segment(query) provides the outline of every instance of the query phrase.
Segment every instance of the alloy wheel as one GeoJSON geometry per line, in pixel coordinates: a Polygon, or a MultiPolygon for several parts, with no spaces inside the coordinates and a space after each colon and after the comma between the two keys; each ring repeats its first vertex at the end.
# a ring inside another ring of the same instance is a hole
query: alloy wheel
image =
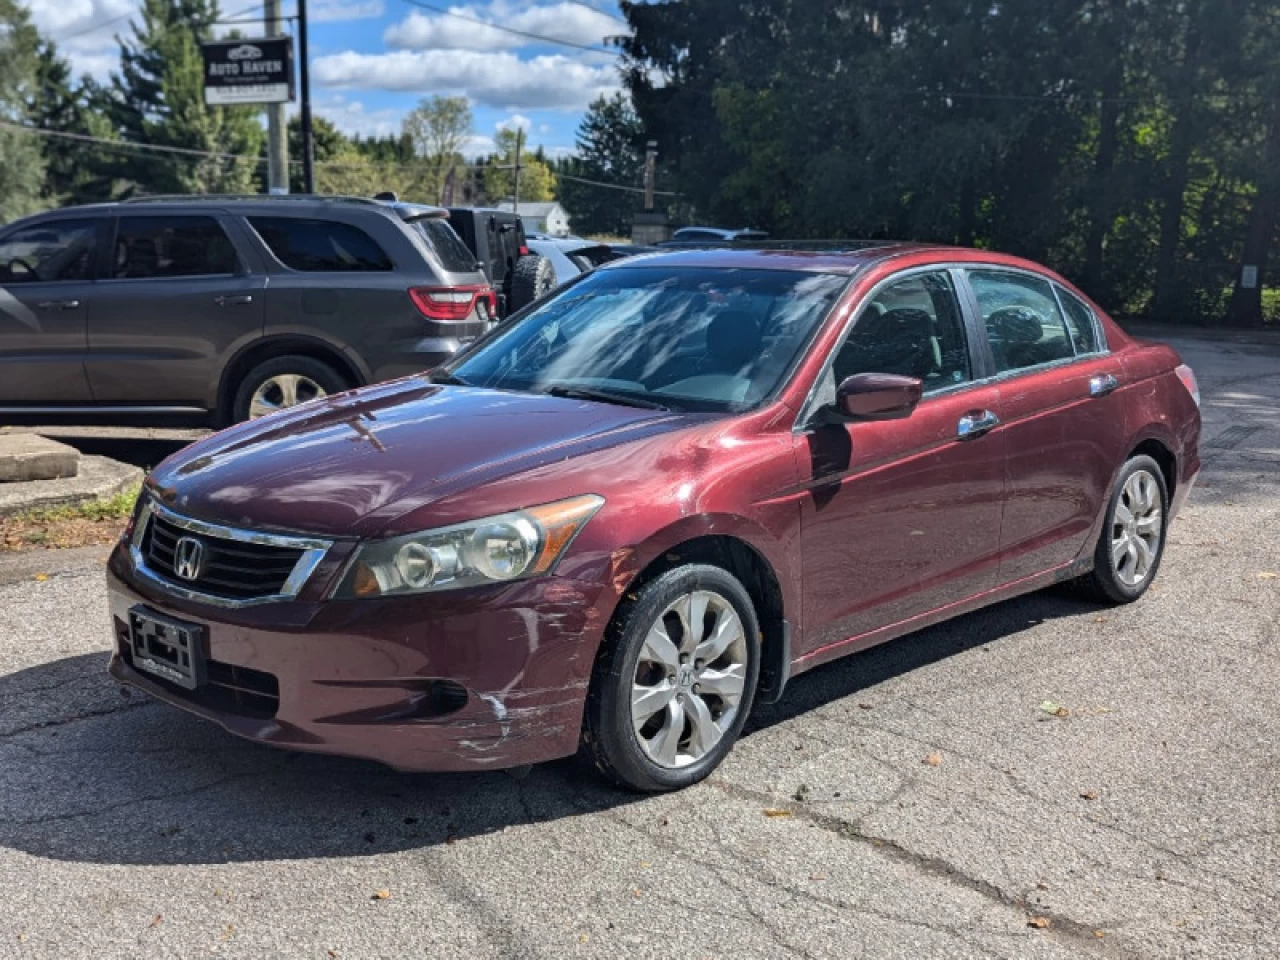
{"type": "Polygon", "coordinates": [[[254,419],[315,399],[327,396],[327,392],[314,380],[304,375],[294,374],[278,374],[272,376],[259,385],[252,396],[249,408],[249,419],[254,419]]]}
{"type": "Polygon", "coordinates": [[[717,746],[726,731],[733,725],[743,698],[748,667],[748,647],[742,621],[733,605],[718,593],[698,589],[673,601],[650,627],[640,653],[633,682],[631,702],[633,727],[640,745],[651,762],[673,770],[696,762],[717,746]]]}
{"type": "Polygon", "coordinates": [[[1111,538],[1111,553],[1113,569],[1122,583],[1132,588],[1141,585],[1150,574],[1159,555],[1163,530],[1162,500],[1159,487],[1154,476],[1145,470],[1139,470],[1131,474],[1125,483],[1114,511],[1111,538]]]}

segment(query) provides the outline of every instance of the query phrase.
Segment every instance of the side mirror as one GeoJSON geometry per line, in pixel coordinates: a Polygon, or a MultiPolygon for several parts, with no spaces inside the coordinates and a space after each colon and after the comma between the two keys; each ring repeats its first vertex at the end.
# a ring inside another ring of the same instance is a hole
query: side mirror
{"type": "Polygon", "coordinates": [[[853,420],[882,420],[901,419],[909,417],[922,398],[923,384],[920,379],[888,373],[861,373],[848,377],[838,385],[836,399],[836,410],[842,418],[853,420]]]}

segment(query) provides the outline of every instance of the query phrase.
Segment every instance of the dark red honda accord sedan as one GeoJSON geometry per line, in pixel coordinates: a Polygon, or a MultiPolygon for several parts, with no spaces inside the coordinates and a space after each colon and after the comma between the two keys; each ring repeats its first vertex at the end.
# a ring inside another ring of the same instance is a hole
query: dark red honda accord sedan
{"type": "Polygon", "coordinates": [[[781,698],[789,678],[816,665],[1002,599],[1072,579],[1111,603],[1137,600],[1156,577],[1169,524],[1198,477],[1199,399],[1195,377],[1171,348],[1133,341],[1067,281],[1030,262],[969,250],[901,244],[834,251],[685,251],[627,260],[580,277],[435,372],[329,397],[212,436],[168,460],[149,477],[137,514],[109,563],[115,677],[246,737],[285,748],[369,757],[406,770],[487,770],[568,756],[584,745],[605,775],[638,790],[677,789],[707,775],[729,752],[754,702],[781,698]]]}

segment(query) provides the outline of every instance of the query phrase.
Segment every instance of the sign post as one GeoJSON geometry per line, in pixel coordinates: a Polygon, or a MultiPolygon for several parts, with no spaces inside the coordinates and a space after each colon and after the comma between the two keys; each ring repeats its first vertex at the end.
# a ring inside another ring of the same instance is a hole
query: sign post
{"type": "Polygon", "coordinates": [[[294,98],[294,71],[292,38],[287,36],[205,42],[201,45],[204,62],[204,103],[213,106],[291,102],[294,98]]]}

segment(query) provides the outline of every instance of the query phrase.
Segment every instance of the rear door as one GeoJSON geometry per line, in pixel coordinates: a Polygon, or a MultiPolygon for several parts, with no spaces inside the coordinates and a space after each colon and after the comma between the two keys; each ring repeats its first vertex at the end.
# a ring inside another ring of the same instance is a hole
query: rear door
{"type": "Polygon", "coordinates": [[[953,270],[933,269],[894,279],[874,292],[833,357],[819,389],[818,408],[834,401],[836,384],[852,374],[874,372],[915,376],[924,381],[924,398],[908,418],[883,422],[863,421],[813,425],[800,432],[798,451],[811,496],[802,506],[802,556],[806,649],[802,655],[971,597],[996,586],[999,558],[999,528],[1004,477],[1004,445],[990,415],[998,403],[998,388],[974,379],[982,372],[973,355],[980,341],[962,314],[953,270]]]}
{"type": "Polygon", "coordinates": [[[1007,451],[1006,500],[1001,523],[1001,581],[1010,582],[1069,563],[1087,546],[1085,541],[1110,491],[1111,479],[1125,455],[1124,410],[1118,391],[1124,375],[1120,361],[1109,353],[1091,308],[1048,279],[1028,272],[991,267],[967,270],[968,283],[987,335],[993,368],[1000,391],[997,411],[1007,451]]]}
{"type": "Polygon", "coordinates": [[[234,245],[223,216],[216,214],[127,214],[119,216],[108,260],[107,275],[99,284],[88,316],[88,375],[97,403],[109,406],[169,406],[208,409],[213,400],[218,373],[227,354],[262,333],[265,277],[251,274],[234,245]]]}
{"type": "Polygon", "coordinates": [[[94,292],[93,270],[105,218],[67,217],[19,228],[0,241],[0,407],[85,406],[93,403],[85,370],[87,306],[94,292]]]}

